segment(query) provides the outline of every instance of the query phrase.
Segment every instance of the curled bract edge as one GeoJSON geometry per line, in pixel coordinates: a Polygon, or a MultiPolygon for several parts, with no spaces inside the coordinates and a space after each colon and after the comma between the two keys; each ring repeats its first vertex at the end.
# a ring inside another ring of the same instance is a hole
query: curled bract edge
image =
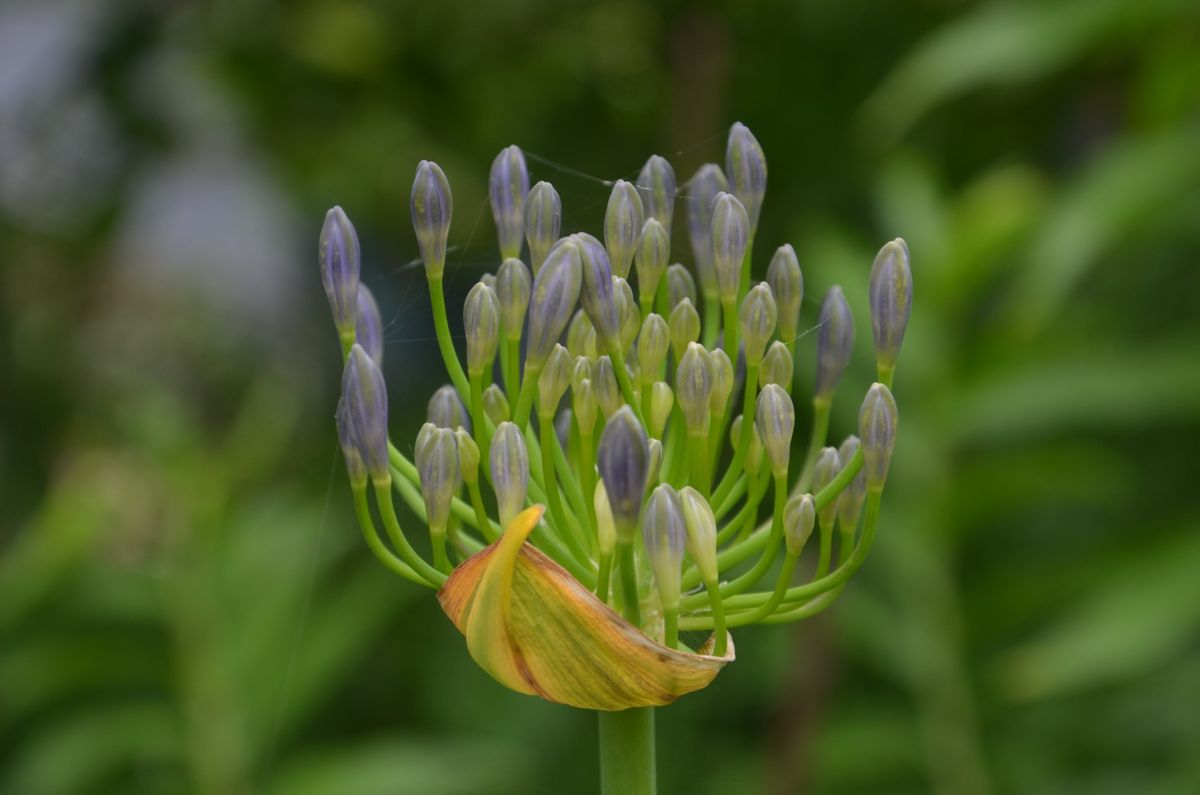
{"type": "Polygon", "coordinates": [[[491,677],[512,690],[583,709],[610,711],[668,704],[680,696],[706,687],[726,663],[735,659],[732,638],[725,657],[708,655],[714,644],[712,636],[696,654],[671,649],[652,640],[595,596],[558,564],[525,541],[540,520],[544,509],[535,505],[515,516],[499,539],[457,567],[437,594],[443,610],[467,640],[469,654],[491,677]]]}

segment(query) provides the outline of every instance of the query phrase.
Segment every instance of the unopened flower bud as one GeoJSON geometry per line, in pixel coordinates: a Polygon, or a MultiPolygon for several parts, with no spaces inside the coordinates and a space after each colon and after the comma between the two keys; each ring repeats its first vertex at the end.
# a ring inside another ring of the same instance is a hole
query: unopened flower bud
{"type": "Polygon", "coordinates": [[[726,158],[726,169],[733,192],[745,206],[748,215],[751,238],[757,228],[767,183],[767,167],[764,153],[759,143],[747,127],[739,122],[732,126],[728,138],[726,158]]]}
{"type": "MultiPolygon", "coordinates": [[[[864,470],[860,470],[841,493],[838,502],[838,519],[844,533],[853,533],[856,529],[866,496],[866,482],[864,470]]],[[[860,441],[857,436],[852,435],[847,437],[839,448],[839,457],[843,466],[848,466],[851,460],[860,447],[860,441]]]]}
{"type": "Polygon", "coordinates": [[[478,445],[467,431],[461,427],[455,431],[455,436],[458,447],[459,462],[463,482],[469,485],[475,484],[478,480],[478,471],[481,455],[478,445]]]}
{"type": "Polygon", "coordinates": [[[799,318],[803,299],[803,278],[801,269],[794,250],[790,244],[784,244],[777,249],[768,267],[767,281],[772,290],[778,310],[778,329],[780,339],[786,342],[795,340],[798,335],[799,318]]]}
{"type": "Polygon", "coordinates": [[[618,319],[618,339],[621,351],[627,351],[633,343],[637,336],[641,325],[641,317],[639,307],[633,296],[632,289],[627,280],[618,276],[613,276],[614,301],[617,307],[618,319]]]}
{"type": "Polygon", "coordinates": [[[786,550],[791,557],[799,556],[813,531],[816,519],[813,496],[809,494],[795,495],[785,504],[783,526],[786,550]]]}
{"type": "Polygon", "coordinates": [[[693,306],[697,306],[698,298],[695,281],[690,272],[681,263],[674,263],[667,268],[668,296],[668,307],[672,310],[685,298],[691,301],[693,306]]]}
{"type": "Polygon", "coordinates": [[[670,333],[667,323],[659,314],[650,313],[643,322],[637,341],[637,358],[642,381],[648,383],[657,379],[660,375],[670,342],[670,333]]]}
{"type": "Polygon", "coordinates": [[[701,286],[706,296],[715,296],[717,291],[716,275],[713,266],[712,222],[713,204],[717,195],[728,190],[728,181],[718,165],[709,163],[700,167],[687,184],[687,201],[689,237],[701,286]]]}
{"type": "Polygon", "coordinates": [[[652,484],[658,481],[663,457],[663,446],[660,440],[652,437],[648,441],[650,455],[649,459],[648,476],[648,483],[652,484]]]}
{"type": "Polygon", "coordinates": [[[600,555],[611,556],[615,549],[617,534],[611,507],[603,480],[597,482],[593,501],[597,524],[597,544],[600,555]]]}
{"type": "Polygon", "coordinates": [[[441,428],[447,428],[452,430],[459,427],[465,427],[470,433],[471,427],[469,415],[456,389],[449,383],[436,390],[429,400],[427,406],[427,421],[441,428]]]}
{"type": "Polygon", "coordinates": [[[354,344],[346,361],[342,379],[342,398],[345,404],[344,415],[349,440],[353,440],[371,478],[377,483],[389,480],[387,421],[388,413],[386,386],[381,372],[361,346],[354,344]]]}
{"type": "MultiPolygon", "coordinates": [[[[825,447],[820,452],[813,469],[812,488],[814,492],[818,493],[830,484],[838,475],[842,469],[843,463],[837,449],[832,447],[825,447]]],[[[840,494],[819,512],[819,518],[822,528],[832,530],[838,514],[840,494]]]]}
{"type": "Polygon", "coordinates": [[[712,368],[713,382],[713,388],[710,397],[710,410],[713,417],[719,418],[723,417],[735,384],[735,371],[731,361],[723,349],[717,348],[709,354],[712,368]]]}
{"type": "Polygon", "coordinates": [[[638,190],[641,195],[646,217],[657,219],[668,231],[672,226],[672,221],[676,191],[676,180],[673,168],[666,159],[658,155],[652,155],[641,170],[637,182],[638,190]]]}
{"type": "Polygon", "coordinates": [[[427,275],[432,278],[440,278],[444,269],[448,236],[452,215],[452,197],[449,183],[442,169],[431,161],[421,161],[418,166],[410,198],[411,215],[418,244],[427,275]]]}
{"type": "Polygon", "coordinates": [[[572,384],[572,401],[573,413],[582,435],[592,435],[597,421],[598,407],[590,378],[585,378],[572,384]]]}
{"type": "Polygon", "coordinates": [[[559,238],[561,224],[562,206],[560,196],[550,183],[542,181],[534,185],[525,201],[525,234],[529,245],[531,265],[534,275],[538,272],[554,244],[559,238]]]}
{"type": "Polygon", "coordinates": [[[708,583],[715,581],[719,576],[717,559],[716,540],[717,530],[715,517],[710,505],[700,492],[690,486],[686,486],[678,491],[686,530],[686,549],[696,566],[702,581],[708,583]]]}
{"type": "Polygon", "coordinates": [[[642,232],[645,216],[642,200],[635,186],[624,180],[617,180],[612,189],[606,210],[604,237],[614,273],[623,277],[627,277],[642,232]]]}
{"type": "Polygon", "coordinates": [[[495,277],[495,288],[499,303],[501,327],[508,340],[519,340],[524,325],[532,287],[532,279],[529,270],[521,260],[510,257],[502,263],[495,277]]]}
{"type": "Polygon", "coordinates": [[[883,246],[875,258],[870,275],[870,300],[872,323],[878,370],[882,377],[890,375],[894,368],[909,319],[912,299],[912,278],[907,245],[903,239],[899,238],[883,246]]]}
{"type": "Polygon", "coordinates": [[[834,286],[828,291],[822,304],[819,323],[820,327],[817,346],[817,374],[813,398],[827,401],[832,398],[842,374],[853,354],[855,331],[852,313],[840,287],[834,286]]]}
{"type": "Polygon", "coordinates": [[[670,485],[662,484],[653,490],[647,503],[643,520],[643,535],[645,546],[659,595],[664,606],[675,607],[679,604],[681,584],[681,570],[687,535],[679,495],[670,485]]]}
{"type": "Polygon", "coordinates": [[[636,251],[635,263],[639,287],[639,297],[644,302],[652,302],[661,279],[669,264],[670,250],[670,233],[657,219],[651,218],[645,222],[636,251]]]}
{"type": "Polygon", "coordinates": [[[649,442],[645,429],[628,406],[624,406],[609,418],[598,445],[597,465],[600,476],[605,485],[618,537],[626,541],[631,541],[639,524],[642,502],[646,487],[649,467],[649,442]]]}
{"type": "Polygon", "coordinates": [[[760,387],[771,383],[780,385],[786,391],[790,393],[793,379],[793,361],[791,353],[783,343],[776,340],[769,347],[760,367],[759,376],[760,387]]]}
{"type": "Polygon", "coordinates": [[[689,433],[694,434],[708,431],[709,423],[710,401],[713,385],[712,361],[709,352],[700,344],[692,342],[687,345],[686,351],[680,359],[676,374],[675,384],[676,396],[685,420],[689,433]]]}
{"type": "Polygon", "coordinates": [[[690,299],[685,298],[677,304],[671,312],[671,318],[667,325],[671,341],[671,350],[675,355],[675,361],[682,359],[689,343],[693,343],[700,338],[700,316],[690,299]]]}
{"type": "Polygon", "coordinates": [[[773,472],[778,477],[786,475],[795,420],[794,406],[789,395],[778,385],[767,385],[760,393],[757,401],[756,418],[756,425],[773,472]]]}
{"type": "Polygon", "coordinates": [[[423,428],[414,451],[414,462],[418,472],[428,525],[433,531],[444,530],[449,520],[451,503],[462,482],[462,473],[458,450],[458,442],[455,432],[447,428],[437,428],[428,423],[423,428]]]}
{"type": "Polygon", "coordinates": [[[354,436],[345,398],[340,398],[335,415],[339,444],[345,458],[347,470],[351,484],[356,488],[364,486],[368,478],[368,474],[364,460],[357,441],[354,436]]]}
{"type": "Polygon", "coordinates": [[[471,376],[480,376],[491,367],[498,347],[500,327],[500,302],[494,290],[480,281],[475,284],[469,292],[464,303],[464,328],[467,351],[467,369],[471,376]]]}
{"type": "Polygon", "coordinates": [[[534,280],[528,315],[528,326],[526,364],[536,368],[541,366],[558,340],[571,317],[579,298],[582,279],[582,268],[578,243],[567,237],[554,246],[534,280]]]}
{"type": "Polygon", "coordinates": [[[319,240],[319,263],[322,283],[329,302],[335,326],[341,335],[348,335],[355,330],[356,313],[361,264],[359,243],[355,229],[345,213],[338,205],[327,211],[319,240]]]}
{"type": "Polygon", "coordinates": [[[743,260],[749,242],[750,228],[746,209],[738,198],[728,193],[720,193],[714,201],[712,227],[714,269],[716,274],[719,295],[723,303],[736,301],[740,283],[743,260]]]}
{"type": "Polygon", "coordinates": [[[382,318],[377,304],[371,292],[364,284],[360,283],[358,288],[357,307],[355,325],[355,341],[361,345],[378,367],[382,368],[383,354],[384,348],[382,318]]]}
{"type": "Polygon", "coordinates": [[[511,418],[511,409],[507,398],[504,392],[497,384],[493,383],[483,390],[482,399],[484,413],[494,426],[511,418]]]}
{"type": "Polygon", "coordinates": [[[606,419],[624,405],[615,372],[613,362],[609,356],[603,355],[598,358],[593,368],[592,387],[596,400],[606,419]]]}
{"type": "MultiPolygon", "coordinates": [[[[754,476],[760,471],[763,458],[763,448],[757,426],[752,426],[750,439],[744,464],[746,471],[754,476]]],[[[735,450],[740,441],[743,424],[743,416],[739,414],[731,423],[730,432],[730,439],[731,445],[735,450]]]]}
{"type": "Polygon", "coordinates": [[[859,421],[859,432],[864,458],[864,473],[867,490],[881,491],[885,483],[894,446],[898,421],[898,409],[890,390],[882,383],[875,383],[869,390],[860,410],[859,421]]]}
{"type": "Polygon", "coordinates": [[[777,319],[777,309],[776,302],[769,286],[765,283],[759,283],[751,288],[743,300],[740,310],[739,319],[745,354],[747,362],[751,364],[760,364],[775,328],[777,319]]]}
{"type": "Polygon", "coordinates": [[[571,237],[577,242],[582,270],[582,288],[580,300],[594,327],[599,339],[606,350],[617,344],[619,319],[613,292],[613,274],[605,247],[594,237],[585,233],[577,233],[571,237]]]}
{"type": "Polygon", "coordinates": [[[650,413],[648,418],[650,425],[650,435],[658,440],[664,438],[665,427],[670,416],[674,403],[674,396],[671,388],[665,381],[655,381],[651,387],[650,413]]]}
{"type": "Polygon", "coordinates": [[[571,354],[576,357],[587,357],[587,340],[590,335],[594,335],[594,328],[584,309],[580,308],[574,314],[567,329],[566,340],[566,347],[571,354]]]}
{"type": "Polygon", "coordinates": [[[520,256],[524,233],[524,202],[529,190],[529,174],[522,151],[514,144],[500,151],[492,163],[489,184],[489,196],[502,259],[513,258],[520,256]]]}
{"type": "Polygon", "coordinates": [[[574,360],[563,345],[556,344],[539,375],[539,411],[542,416],[548,417],[553,416],[562,397],[570,384],[574,360]]]}
{"type": "Polygon", "coordinates": [[[529,478],[529,459],[524,437],[520,429],[513,422],[502,422],[495,429],[489,452],[493,489],[496,495],[500,524],[505,527],[524,507],[527,495],[529,478]]]}

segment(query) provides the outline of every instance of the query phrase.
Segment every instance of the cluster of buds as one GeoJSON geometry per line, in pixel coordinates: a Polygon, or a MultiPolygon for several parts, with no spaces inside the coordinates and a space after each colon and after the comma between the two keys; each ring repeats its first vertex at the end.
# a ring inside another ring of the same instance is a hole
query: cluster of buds
{"type": "Polygon", "coordinates": [[[352,224],[338,207],[328,212],[320,243],[321,273],[346,358],[337,423],[362,529],[373,552],[391,569],[413,581],[437,588],[444,608],[466,636],[472,656],[504,685],[562,702],[604,710],[663,702],[704,684],[732,655],[730,627],[789,621],[809,617],[830,604],[870,551],[896,436],[897,408],[890,389],[912,299],[908,245],[900,238],[883,245],[870,271],[870,306],[878,378],[860,405],[858,434],[826,447],[831,404],[853,352],[856,328],[841,288],[831,287],[820,304],[814,356],[798,350],[804,289],[801,267],[790,244],[774,250],[761,283],[752,280],[752,251],[767,182],[765,154],[748,128],[736,123],[729,134],[725,168],[707,163],[681,187],[668,160],[651,156],[633,184],[619,179],[611,188],[601,239],[585,232],[563,233],[561,197],[547,181],[532,185],[521,149],[509,146],[496,157],[490,175],[490,199],[499,241],[499,267],[470,288],[463,309],[466,370],[451,338],[442,284],[452,212],[451,186],[435,162],[419,163],[410,208],[434,310],[438,342],[451,382],[435,393],[409,456],[388,440],[381,323],[375,300],[359,280],[360,251],[352,224]],[[816,368],[808,446],[795,445],[794,370],[798,362],[816,368]],[[393,489],[428,528],[431,564],[414,549],[396,517],[393,489]],[[685,207],[692,269],[671,261],[676,198],[685,207]],[[596,677],[629,681],[580,690],[585,667],[606,667],[596,677]],[[797,565],[815,529],[818,549],[811,572],[802,577],[797,565]],[[680,631],[712,633],[696,653],[681,640],[680,631]],[[369,480],[390,547],[378,533],[367,498],[369,480]],[[547,640],[570,626],[573,640],[547,640]]]}

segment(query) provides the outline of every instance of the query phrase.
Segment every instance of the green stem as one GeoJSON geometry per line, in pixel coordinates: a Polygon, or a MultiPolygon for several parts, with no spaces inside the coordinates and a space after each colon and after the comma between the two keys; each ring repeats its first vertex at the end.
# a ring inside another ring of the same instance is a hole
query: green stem
{"type": "Polygon", "coordinates": [[[378,560],[390,570],[419,585],[431,587],[431,583],[419,575],[416,571],[387,548],[378,534],[368,506],[366,483],[359,485],[352,485],[353,498],[356,515],[368,547],[378,560]]]}
{"type": "Polygon", "coordinates": [[[611,552],[607,554],[600,552],[598,556],[599,560],[599,569],[597,577],[597,584],[595,592],[598,598],[605,603],[609,603],[609,593],[613,556],[611,552]]]}
{"type": "Polygon", "coordinates": [[[756,417],[756,396],[759,364],[749,364],[744,385],[742,415],[742,424],[735,453],[731,463],[714,494],[714,501],[719,505],[725,500],[741,472],[752,439],[756,417]]]}
{"type": "Polygon", "coordinates": [[[711,487],[711,462],[708,450],[708,435],[702,429],[694,433],[689,432],[688,439],[688,455],[690,462],[689,484],[708,500],[711,487]]]}
{"type": "Polygon", "coordinates": [[[481,490],[477,479],[467,485],[471,504],[474,510],[476,522],[480,531],[490,543],[498,539],[499,533],[495,531],[487,515],[482,499],[481,490]]]}
{"type": "Polygon", "coordinates": [[[560,536],[574,555],[581,560],[586,560],[589,556],[583,545],[582,532],[577,524],[568,523],[555,477],[555,461],[553,448],[556,442],[553,418],[548,415],[540,415],[540,433],[541,461],[544,486],[548,500],[551,515],[554,519],[560,536]]]}
{"type": "Polygon", "coordinates": [[[702,329],[702,338],[704,346],[711,350],[715,344],[720,331],[721,306],[717,292],[704,292],[704,313],[702,329]]]}
{"type": "Polygon", "coordinates": [[[719,580],[715,577],[705,582],[705,587],[710,599],[711,617],[712,627],[715,638],[713,654],[719,657],[725,656],[727,652],[727,634],[723,603],[719,592],[719,580]]]}
{"type": "Polygon", "coordinates": [[[641,623],[640,606],[640,599],[638,589],[638,581],[632,540],[625,541],[618,539],[617,548],[617,565],[621,588],[623,614],[635,626],[640,627],[641,623]]]}
{"type": "Polygon", "coordinates": [[[640,424],[645,425],[644,417],[625,364],[623,354],[618,344],[610,347],[609,354],[613,365],[613,369],[625,402],[632,408],[640,424]]]}
{"type": "Polygon", "coordinates": [[[737,315],[737,303],[733,301],[723,301],[722,305],[724,320],[724,334],[723,347],[732,362],[736,362],[738,354],[739,330],[739,323],[737,315]]]}
{"type": "Polygon", "coordinates": [[[598,712],[601,795],[654,795],[656,787],[654,708],[644,707],[615,712],[598,712]]]}
{"type": "Polygon", "coordinates": [[[502,360],[502,372],[506,396],[511,400],[513,396],[519,394],[520,384],[520,337],[512,338],[506,338],[501,348],[502,360]]]}
{"type": "Polygon", "coordinates": [[[440,587],[447,579],[446,575],[431,566],[417,554],[408,541],[398,522],[392,497],[390,482],[375,482],[374,487],[376,498],[385,527],[402,560],[433,585],[440,587]]]}
{"type": "Polygon", "coordinates": [[[524,377],[521,386],[517,403],[514,407],[513,422],[520,428],[524,429],[527,425],[532,410],[534,394],[537,390],[536,384],[543,365],[542,363],[535,364],[527,361],[524,377]]]}
{"type": "Polygon", "coordinates": [[[809,447],[803,465],[800,476],[795,485],[796,493],[803,493],[809,489],[816,461],[827,437],[829,424],[831,403],[829,398],[813,397],[813,424],[809,447]]]}
{"type": "Polygon", "coordinates": [[[679,617],[679,605],[670,606],[664,605],[663,609],[664,621],[664,645],[672,649],[676,649],[678,645],[679,617]]]}
{"type": "Polygon", "coordinates": [[[454,347],[449,327],[441,275],[431,275],[427,273],[427,280],[433,312],[437,341],[445,366],[453,384],[461,396],[467,396],[469,392],[469,384],[454,347]]]}

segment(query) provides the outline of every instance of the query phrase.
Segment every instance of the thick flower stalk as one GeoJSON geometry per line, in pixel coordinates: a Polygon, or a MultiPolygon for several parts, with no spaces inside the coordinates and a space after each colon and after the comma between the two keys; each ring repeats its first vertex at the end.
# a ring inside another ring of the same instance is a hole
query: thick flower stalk
{"type": "Polygon", "coordinates": [[[630,714],[601,723],[603,758],[634,754],[623,767],[603,764],[605,791],[652,792],[653,764],[626,747],[629,733],[646,732],[650,719],[633,709],[661,705],[706,685],[733,656],[730,629],[757,623],[781,623],[807,618],[830,606],[865,560],[874,541],[899,418],[891,386],[913,298],[908,246],[900,238],[884,245],[869,273],[870,315],[878,379],[860,402],[857,436],[829,440],[830,411],[846,366],[857,360],[854,315],[839,286],[829,286],[816,317],[803,321],[804,280],[794,248],[784,243],[759,262],[753,248],[767,185],[766,158],[750,130],[738,123],[730,132],[724,169],[706,164],[678,192],[674,170],[662,156],[650,157],[634,183],[617,181],[593,231],[561,230],[562,202],[549,182],[531,184],[521,150],[508,146],[493,163],[489,188],[501,253],[492,274],[483,274],[461,307],[466,346],[455,347],[441,284],[453,206],[448,178],[436,164],[422,160],[413,185],[411,209],[432,302],[438,342],[450,382],[436,392],[416,440],[389,441],[379,309],[359,278],[359,250],[353,227],[339,207],[330,211],[320,240],[321,273],[346,361],[337,424],[362,530],[373,554],[402,577],[433,588],[479,665],[508,688],[572,706],[630,714]],[[689,258],[671,250],[675,198],[686,205],[689,258]],[[393,494],[427,530],[401,527],[393,494]],[[803,396],[792,377],[797,369],[813,373],[814,394],[803,396]],[[382,535],[367,501],[373,490],[382,535]]]}

